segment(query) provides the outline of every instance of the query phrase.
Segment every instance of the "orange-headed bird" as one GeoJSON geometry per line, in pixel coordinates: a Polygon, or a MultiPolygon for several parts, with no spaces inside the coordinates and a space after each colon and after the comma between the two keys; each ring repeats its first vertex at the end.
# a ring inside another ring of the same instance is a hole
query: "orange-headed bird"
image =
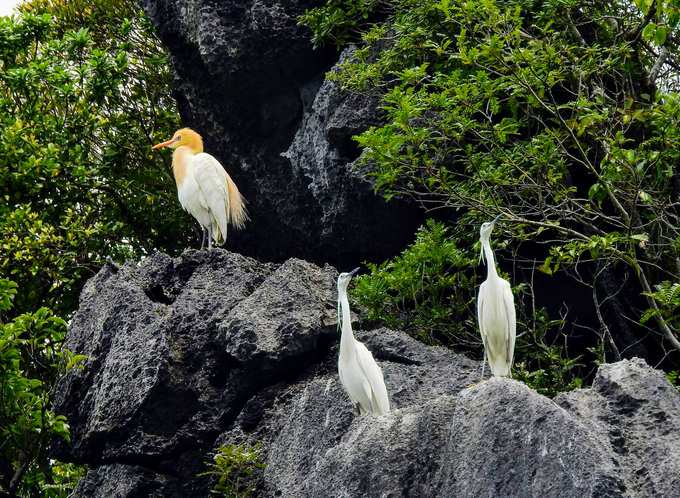
{"type": "Polygon", "coordinates": [[[211,155],[203,152],[203,143],[200,135],[189,128],[184,128],[177,131],[171,140],[155,145],[152,149],[167,147],[173,148],[173,171],[177,186],[179,200],[183,208],[197,219],[203,230],[202,250],[205,244],[206,232],[208,239],[208,248],[212,249],[212,239],[220,246],[227,240],[227,225],[230,223],[237,228],[243,228],[248,218],[245,201],[235,184],[222,165],[211,155]]]}

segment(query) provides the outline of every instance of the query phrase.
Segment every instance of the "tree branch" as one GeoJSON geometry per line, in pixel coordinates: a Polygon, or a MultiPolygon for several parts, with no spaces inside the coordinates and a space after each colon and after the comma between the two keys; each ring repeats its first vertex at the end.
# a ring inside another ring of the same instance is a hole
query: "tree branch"
{"type": "Polygon", "coordinates": [[[647,76],[647,85],[654,85],[655,81],[659,74],[663,65],[669,57],[670,52],[667,46],[663,46],[654,64],[650,70],[647,76]]]}

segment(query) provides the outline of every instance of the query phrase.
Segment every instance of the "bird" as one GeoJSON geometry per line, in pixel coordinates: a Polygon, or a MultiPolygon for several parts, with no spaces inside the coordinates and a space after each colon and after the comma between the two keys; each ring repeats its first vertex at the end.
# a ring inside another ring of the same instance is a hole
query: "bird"
{"type": "Polygon", "coordinates": [[[355,339],[351,325],[350,309],[347,294],[347,287],[351,279],[360,268],[357,268],[350,272],[340,274],[337,281],[338,299],[338,327],[341,331],[340,350],[338,365],[338,370],[340,381],[351,400],[357,408],[360,415],[367,413],[382,415],[390,412],[390,403],[382,371],[371,353],[363,343],[355,339]]]}
{"type": "MultiPolygon", "coordinates": [[[[484,347],[485,361],[488,360],[490,368],[494,376],[511,377],[511,367],[513,359],[516,335],[516,315],[513,296],[509,282],[498,275],[495,265],[494,254],[489,241],[490,235],[497,221],[501,218],[502,214],[491,221],[482,224],[480,230],[481,249],[480,262],[486,258],[487,272],[487,278],[480,286],[477,305],[478,317],[478,323],[484,347]]],[[[482,379],[484,376],[485,362],[482,371],[482,379]]]]}
{"type": "Polygon", "coordinates": [[[245,201],[235,184],[222,165],[211,155],[203,152],[203,144],[201,136],[191,128],[183,128],[175,132],[172,139],[153,146],[152,149],[167,147],[174,149],[172,164],[180,203],[201,225],[203,232],[201,249],[205,247],[206,235],[208,240],[208,249],[212,250],[212,240],[219,245],[224,244],[227,238],[227,227],[229,223],[238,228],[243,228],[248,217],[245,201]]]}

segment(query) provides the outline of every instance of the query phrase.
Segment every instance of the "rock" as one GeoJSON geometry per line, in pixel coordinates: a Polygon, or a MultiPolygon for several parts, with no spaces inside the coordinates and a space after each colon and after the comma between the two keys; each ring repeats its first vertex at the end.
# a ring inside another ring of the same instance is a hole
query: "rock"
{"type": "Polygon", "coordinates": [[[171,485],[174,491],[171,495],[180,496],[181,485],[176,478],[156,473],[141,466],[135,466],[120,464],[98,466],[78,482],[78,496],[87,496],[95,498],[113,498],[134,497],[163,498],[166,494],[161,494],[159,490],[163,489],[165,493],[171,485]]]}
{"type": "Polygon", "coordinates": [[[626,488],[606,440],[589,429],[587,425],[546,398],[539,395],[521,383],[506,378],[493,378],[483,384],[462,392],[458,397],[453,416],[449,421],[450,430],[445,450],[439,484],[440,496],[479,497],[511,496],[516,497],[620,497],[626,488]]]}
{"type": "Polygon", "coordinates": [[[614,457],[623,470],[626,485],[632,496],[676,497],[680,489],[680,451],[677,438],[680,433],[680,395],[660,371],[651,369],[641,358],[601,366],[591,389],[564,393],[555,398],[555,402],[586,422],[599,437],[608,441],[614,457]]]}
{"type": "MultiPolygon", "coordinates": [[[[377,417],[366,416],[352,418],[353,410],[342,401],[343,394],[336,380],[314,381],[282,410],[281,429],[270,447],[263,496],[306,497],[344,496],[398,496],[523,497],[604,496],[619,497],[625,489],[622,477],[612,459],[606,440],[598,438],[587,426],[553,403],[518,382],[507,379],[495,378],[469,389],[451,387],[452,394],[441,394],[421,399],[417,403],[402,405],[387,416],[377,417]]],[[[399,380],[390,377],[390,363],[385,367],[387,388],[399,385],[399,380]]]]}
{"type": "Polygon", "coordinates": [[[67,333],[66,348],[89,357],[82,371],[73,372],[59,384],[55,400],[57,412],[68,416],[72,442],[55,441],[54,457],[90,465],[76,492],[77,497],[165,497],[208,496],[214,481],[202,474],[219,446],[259,446],[260,460],[267,466],[245,479],[256,497],[398,496],[523,497],[673,497],[677,495],[680,457],[680,395],[661,374],[638,360],[601,366],[592,389],[562,394],[552,401],[511,379],[495,378],[468,388],[480,376],[481,364],[448,350],[424,345],[403,333],[386,329],[356,330],[356,336],[370,348],[383,370],[393,409],[387,416],[358,415],[337,379],[336,270],[293,259],[281,264],[267,264],[219,249],[211,251],[188,251],[174,259],[158,253],[137,264],[108,264],[83,289],[80,308],[67,333]]]}
{"type": "Polygon", "coordinates": [[[375,100],[343,92],[323,77],[340,57],[335,49],[311,50],[311,31],[298,25],[298,16],[323,2],[319,0],[294,0],[283,2],[267,0],[208,2],[204,0],[142,0],[142,6],[156,27],[159,36],[169,51],[176,76],[177,101],[183,122],[203,135],[206,150],[221,161],[247,200],[251,221],[246,228],[230,237],[228,247],[241,253],[269,261],[282,262],[292,256],[315,262],[349,266],[365,260],[381,261],[399,252],[411,241],[416,228],[423,220],[423,213],[408,199],[395,198],[388,203],[373,193],[373,186],[353,166],[360,152],[351,137],[376,123],[381,115],[375,100]]]}
{"type": "MultiPolygon", "coordinates": [[[[80,309],[71,325],[65,347],[89,356],[85,369],[68,377],[60,386],[55,402],[71,424],[72,446],[58,441],[54,452],[71,461],[87,462],[91,465],[144,462],[144,467],[162,471],[168,461],[200,449],[200,462],[193,462],[198,472],[218,434],[234,420],[248,400],[267,385],[295,375],[316,361],[316,356],[325,352],[316,348],[323,335],[335,334],[334,269],[321,269],[301,260],[290,260],[282,265],[263,264],[235,254],[217,250],[210,252],[187,251],[178,259],[156,254],[137,265],[131,263],[121,266],[110,263],[84,287],[80,309]],[[238,330],[231,339],[219,338],[238,323],[238,330]],[[250,341],[255,328],[259,339],[253,352],[250,341]],[[275,312],[267,315],[261,304],[268,302],[275,312]],[[248,301],[255,292],[257,300],[248,301]],[[277,347],[263,347],[277,342],[277,347]]],[[[186,478],[195,480],[197,472],[186,478]]]]}

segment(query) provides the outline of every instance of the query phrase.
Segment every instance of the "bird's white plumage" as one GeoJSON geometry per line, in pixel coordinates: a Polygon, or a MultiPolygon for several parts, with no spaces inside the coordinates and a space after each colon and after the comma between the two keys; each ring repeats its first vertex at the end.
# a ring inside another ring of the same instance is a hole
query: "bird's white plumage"
{"type": "Polygon", "coordinates": [[[173,158],[173,172],[178,190],[178,196],[182,207],[195,217],[203,228],[203,240],[201,248],[204,246],[207,234],[208,249],[212,248],[212,239],[218,244],[223,244],[227,237],[227,225],[231,224],[238,228],[243,228],[248,218],[245,202],[236,185],[219,162],[211,155],[203,152],[203,143],[200,135],[189,128],[182,128],[175,133],[172,139],[153,146],[152,149],[167,147],[174,149],[173,158]]]}
{"type": "Polygon", "coordinates": [[[493,252],[490,245],[489,238],[494,225],[498,218],[494,221],[483,224],[480,230],[483,254],[486,258],[487,270],[487,280],[481,284],[478,297],[478,322],[485,350],[485,355],[494,376],[511,376],[511,367],[513,359],[516,335],[516,319],[514,299],[509,282],[501,278],[496,271],[493,252]]]}
{"type": "Polygon", "coordinates": [[[182,183],[178,187],[178,196],[182,207],[195,217],[203,227],[211,228],[212,236],[219,245],[226,240],[227,232],[227,225],[229,218],[229,201],[226,171],[214,157],[206,153],[200,153],[193,155],[188,154],[184,156],[185,168],[185,176],[182,183]]]}
{"type": "Polygon", "coordinates": [[[516,331],[516,322],[514,301],[509,282],[499,277],[485,280],[480,287],[478,302],[479,325],[487,357],[492,373],[497,376],[511,376],[510,368],[514,351],[516,331]]]}
{"type": "Polygon", "coordinates": [[[195,169],[194,173],[198,184],[202,192],[205,203],[205,208],[209,210],[211,216],[212,232],[216,241],[223,243],[227,237],[227,229],[228,221],[230,217],[229,213],[230,209],[227,180],[227,172],[217,160],[209,154],[205,153],[200,153],[195,156],[195,169]]]}
{"type": "Polygon", "coordinates": [[[352,331],[349,305],[346,292],[347,285],[353,273],[342,273],[338,280],[338,298],[341,311],[341,334],[340,353],[338,363],[338,370],[340,381],[354,405],[358,407],[360,413],[372,413],[380,415],[390,412],[389,398],[382,371],[371,353],[364,344],[356,340],[352,331]]]}

